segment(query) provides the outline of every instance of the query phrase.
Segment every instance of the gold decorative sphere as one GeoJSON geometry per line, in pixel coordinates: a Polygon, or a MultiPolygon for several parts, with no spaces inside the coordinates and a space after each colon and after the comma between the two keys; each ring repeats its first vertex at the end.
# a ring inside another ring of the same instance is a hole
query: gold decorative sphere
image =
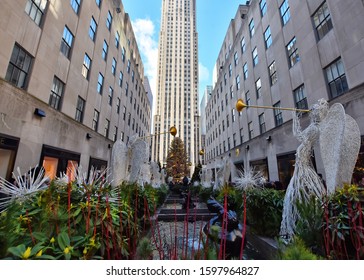
{"type": "Polygon", "coordinates": [[[175,136],[177,134],[177,130],[175,126],[172,126],[169,131],[172,136],[175,136]]]}
{"type": "Polygon", "coordinates": [[[205,154],[204,148],[203,150],[202,148],[199,152],[199,156],[200,154],[201,156],[205,154]]]}
{"type": "Polygon", "coordinates": [[[238,112],[240,112],[246,107],[248,107],[248,105],[246,105],[242,99],[238,99],[236,103],[236,108],[238,112]]]}

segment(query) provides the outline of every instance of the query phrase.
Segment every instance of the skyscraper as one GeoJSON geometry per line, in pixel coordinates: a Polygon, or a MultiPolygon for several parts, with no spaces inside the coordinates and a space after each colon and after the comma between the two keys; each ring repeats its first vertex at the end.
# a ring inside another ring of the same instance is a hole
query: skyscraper
{"type": "Polygon", "coordinates": [[[191,167],[191,172],[193,172],[193,168],[198,162],[198,152],[200,148],[199,125],[198,100],[198,40],[196,28],[196,0],[162,0],[162,4],[161,27],[159,41],[158,74],[158,79],[156,93],[156,110],[154,118],[154,134],[153,151],[152,160],[158,161],[163,165],[166,161],[169,145],[173,137],[169,134],[159,134],[169,130],[172,125],[177,128],[177,136],[183,140],[191,167]]]}

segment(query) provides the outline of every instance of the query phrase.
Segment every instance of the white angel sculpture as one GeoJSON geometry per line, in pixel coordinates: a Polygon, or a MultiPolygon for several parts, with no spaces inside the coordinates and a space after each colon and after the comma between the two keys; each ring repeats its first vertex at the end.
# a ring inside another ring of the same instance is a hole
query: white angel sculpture
{"type": "Polygon", "coordinates": [[[115,142],[112,148],[111,157],[111,185],[112,187],[116,187],[120,185],[123,181],[127,180],[129,161],[128,152],[128,148],[126,144],[120,139],[119,140],[115,142]]]}
{"type": "Polygon", "coordinates": [[[162,182],[162,176],[160,171],[159,170],[160,168],[157,162],[154,161],[150,162],[150,164],[151,182],[150,180],[151,185],[155,188],[159,188],[161,186],[162,182]]]}
{"type": "Polygon", "coordinates": [[[135,135],[130,138],[128,146],[129,150],[130,162],[130,169],[129,180],[127,180],[131,183],[137,182],[139,175],[140,177],[141,167],[142,165],[148,162],[149,154],[149,148],[147,142],[143,139],[139,137],[137,136],[139,135],[135,135]]]}
{"type": "Polygon", "coordinates": [[[321,198],[324,195],[334,192],[336,188],[340,187],[346,182],[350,182],[360,145],[360,132],[356,123],[350,116],[346,115],[342,104],[334,104],[330,109],[326,100],[321,99],[312,108],[310,112],[311,122],[307,128],[302,131],[299,123],[299,118],[295,113],[293,117],[293,134],[301,143],[297,149],[294,172],[286,191],[284,201],[280,234],[287,237],[289,239],[294,235],[296,223],[300,217],[296,207],[296,201],[304,202],[308,200],[311,195],[321,198]],[[311,159],[314,144],[319,140],[320,147],[326,178],[327,192],[321,179],[314,169],[311,159]]]}

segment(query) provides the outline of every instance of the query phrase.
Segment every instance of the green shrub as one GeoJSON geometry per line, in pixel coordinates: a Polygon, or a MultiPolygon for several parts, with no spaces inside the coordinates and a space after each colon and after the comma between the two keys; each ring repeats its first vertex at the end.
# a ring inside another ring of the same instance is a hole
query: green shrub
{"type": "Polygon", "coordinates": [[[286,246],[279,249],[279,254],[278,258],[284,260],[317,260],[320,258],[314,254],[307,248],[305,244],[300,238],[296,237],[297,238],[294,238],[292,242],[286,246]]]}
{"type": "Polygon", "coordinates": [[[270,237],[274,237],[279,234],[280,226],[282,215],[284,195],[284,191],[277,190],[265,188],[254,188],[246,191],[246,199],[247,219],[247,223],[255,234],[262,235],[270,237]]]}

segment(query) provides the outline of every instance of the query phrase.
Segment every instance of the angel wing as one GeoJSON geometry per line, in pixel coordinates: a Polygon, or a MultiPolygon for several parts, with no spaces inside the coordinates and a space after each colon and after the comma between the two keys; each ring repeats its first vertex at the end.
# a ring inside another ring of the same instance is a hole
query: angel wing
{"type": "Polygon", "coordinates": [[[123,141],[119,140],[114,143],[114,144],[112,148],[111,157],[111,187],[115,187],[121,184],[127,177],[128,157],[128,149],[126,145],[123,141]]]}
{"type": "Polygon", "coordinates": [[[346,114],[345,117],[345,122],[344,139],[342,147],[342,153],[340,175],[342,183],[350,183],[360,149],[361,136],[359,127],[356,121],[350,116],[346,114]]]}
{"type": "Polygon", "coordinates": [[[148,145],[144,140],[140,138],[137,138],[130,143],[131,153],[131,167],[129,177],[129,182],[133,183],[137,181],[140,174],[141,166],[148,161],[149,153],[148,145]]]}
{"type": "Polygon", "coordinates": [[[350,183],[353,171],[359,151],[360,145],[360,132],[357,124],[353,118],[346,114],[342,104],[336,103],[331,106],[327,115],[321,123],[320,126],[320,134],[319,138],[321,154],[324,167],[328,194],[332,193],[338,188],[343,186],[343,183],[350,183]]]}

